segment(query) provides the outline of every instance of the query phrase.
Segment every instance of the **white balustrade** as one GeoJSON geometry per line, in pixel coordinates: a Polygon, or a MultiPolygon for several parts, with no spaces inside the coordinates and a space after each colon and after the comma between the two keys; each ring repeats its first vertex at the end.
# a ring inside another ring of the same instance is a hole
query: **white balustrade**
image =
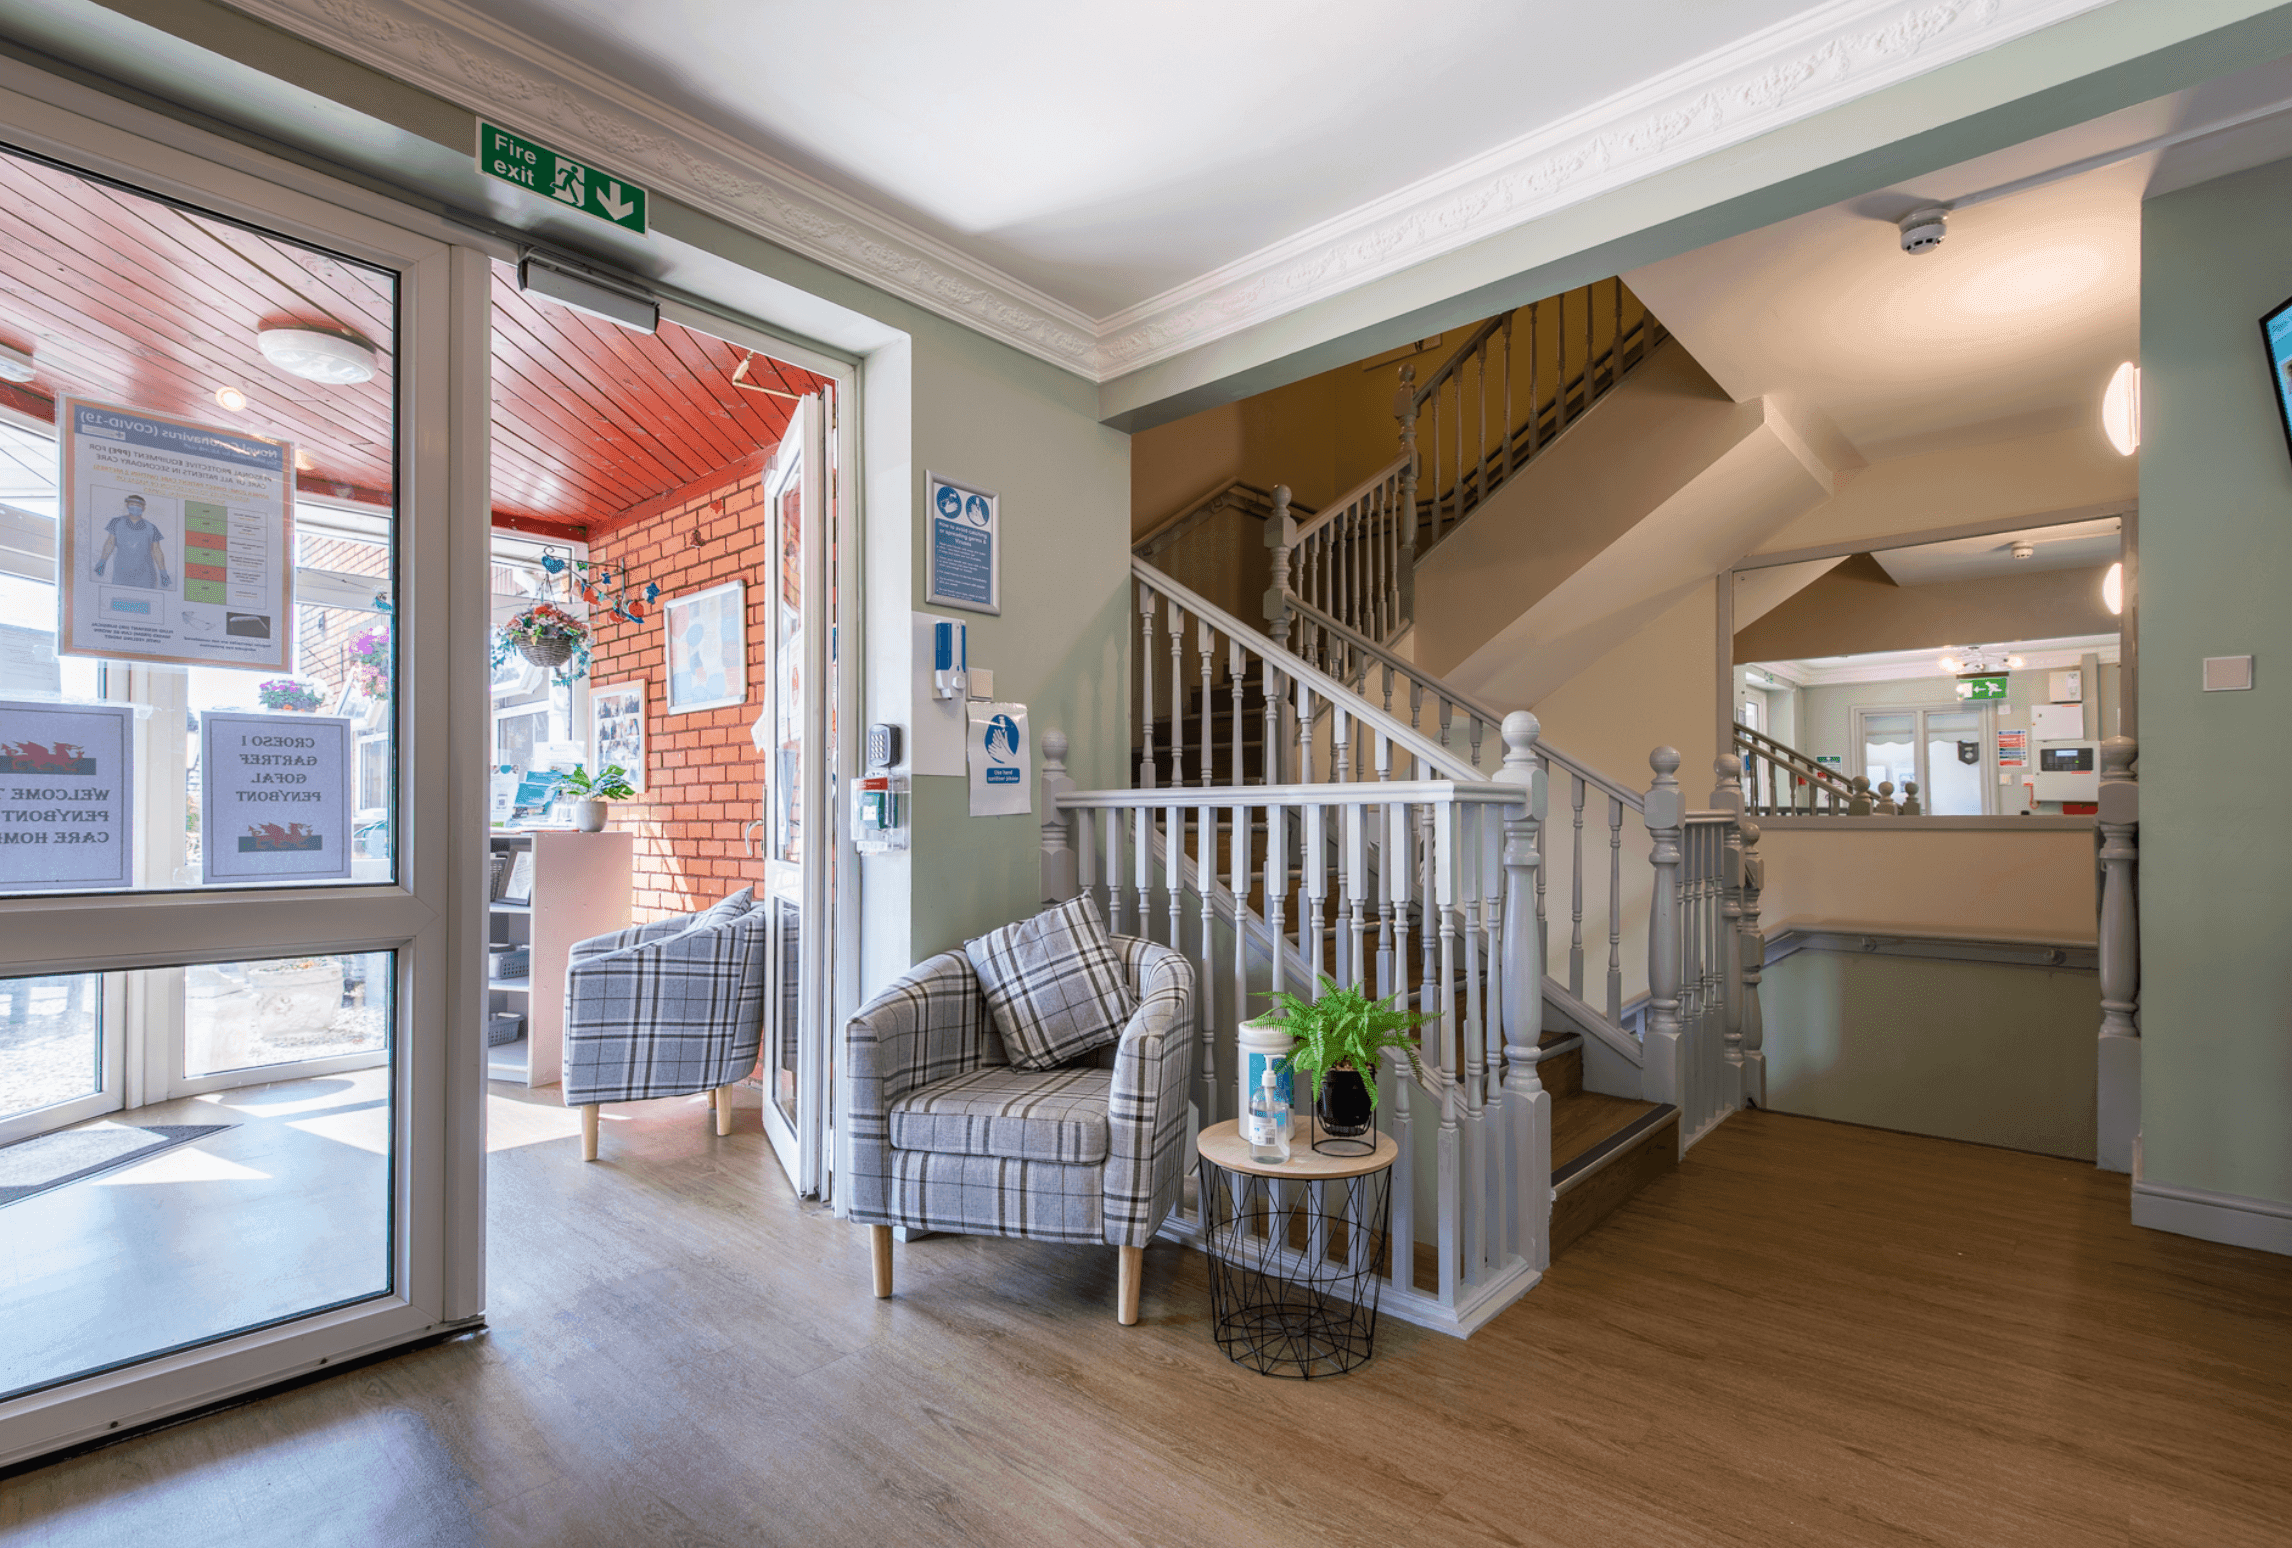
{"type": "Polygon", "coordinates": [[[2102,1015],[2099,1035],[2096,1162],[2103,1171],[2132,1172],[2140,1126],[2141,1043],[2138,1019],[2140,976],[2137,890],[2138,868],[2139,791],[2134,767],[2138,750],[2134,739],[2120,736],[2102,742],[2102,769],[2097,818],[2100,888],[2097,959],[2102,1015]]]}

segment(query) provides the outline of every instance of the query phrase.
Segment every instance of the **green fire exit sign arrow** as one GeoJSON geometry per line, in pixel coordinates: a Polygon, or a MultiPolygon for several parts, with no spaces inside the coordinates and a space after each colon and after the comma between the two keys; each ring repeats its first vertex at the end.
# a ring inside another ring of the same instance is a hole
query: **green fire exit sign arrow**
{"type": "Polygon", "coordinates": [[[2005,674],[1961,676],[1958,680],[1958,698],[1971,700],[2004,700],[2008,698],[2008,678],[2005,674]]]}
{"type": "Polygon", "coordinates": [[[641,234],[647,233],[647,190],[518,134],[480,120],[477,165],[486,174],[517,185],[560,204],[641,234]]]}

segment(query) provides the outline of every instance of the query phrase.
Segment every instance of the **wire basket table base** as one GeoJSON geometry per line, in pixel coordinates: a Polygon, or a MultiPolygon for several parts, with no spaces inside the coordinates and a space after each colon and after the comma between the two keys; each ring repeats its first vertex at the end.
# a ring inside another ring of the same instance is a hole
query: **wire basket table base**
{"type": "Polygon", "coordinates": [[[1204,1214],[1214,1336],[1231,1360],[1264,1374],[1309,1378],[1345,1373],[1368,1361],[1373,1349],[1382,1276],[1386,1266],[1390,1197],[1390,1166],[1350,1177],[1294,1181],[1227,1169],[1205,1155],[1199,1162],[1199,1192],[1204,1214]]]}

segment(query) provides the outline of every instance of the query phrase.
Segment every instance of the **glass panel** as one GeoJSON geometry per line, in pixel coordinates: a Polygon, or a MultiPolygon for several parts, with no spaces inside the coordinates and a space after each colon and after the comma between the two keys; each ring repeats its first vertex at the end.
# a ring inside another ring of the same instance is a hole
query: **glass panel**
{"type": "Polygon", "coordinates": [[[185,1044],[184,1074],[191,1078],[384,1049],[386,985],[367,980],[378,959],[363,955],[274,960],[249,964],[196,965],[183,970],[185,1044]]]}
{"type": "MultiPolygon", "coordinates": [[[[0,1398],[390,1291],[394,1112],[391,1046],[395,954],[385,952],[302,961],[278,959],[145,971],[145,1001],[163,1001],[178,986],[192,1003],[207,999],[208,1063],[247,1062],[246,1077],[224,1089],[68,1124],[0,1149],[0,1232],[7,1242],[9,1336],[0,1339],[0,1398]],[[257,1068],[270,1049],[303,1056],[326,1037],[373,1047],[370,1064],[341,1073],[277,1081],[257,1068]],[[245,1035],[216,1031],[235,1021],[253,1025],[245,1035]]],[[[43,979],[18,979],[4,993],[30,983],[37,1016],[43,979]]]]}
{"type": "Polygon", "coordinates": [[[1978,711],[1960,712],[1928,712],[1925,716],[1925,743],[1928,778],[1922,789],[1925,794],[1925,809],[1929,814],[1951,816],[1984,814],[1985,773],[1983,715],[1978,711]]]}
{"type": "Polygon", "coordinates": [[[778,542],[779,577],[774,608],[772,710],[775,728],[770,793],[773,809],[773,854],[779,860],[795,864],[802,860],[801,784],[804,717],[804,588],[801,474],[799,469],[786,476],[779,495],[778,542]]]}
{"type": "Polygon", "coordinates": [[[1863,770],[1874,793],[1882,781],[1891,781],[1899,798],[1906,783],[1917,778],[1915,762],[1915,730],[1917,716],[1913,713],[1868,713],[1863,716],[1863,770]]]}
{"type": "MultiPolygon", "coordinates": [[[[66,974],[0,980],[0,1121],[97,1094],[103,1087],[102,978],[97,974],[66,974]]],[[[6,1202],[6,1151],[0,1148],[0,1203],[6,1202]]]]}
{"type": "Polygon", "coordinates": [[[33,354],[33,378],[4,388],[9,420],[0,430],[0,818],[0,895],[390,880],[396,644],[390,626],[396,461],[396,276],[226,220],[0,151],[0,192],[22,216],[22,240],[0,247],[0,292],[12,298],[5,342],[33,354]]]}
{"type": "Polygon", "coordinates": [[[802,951],[797,869],[773,863],[769,882],[772,915],[771,978],[766,1013],[766,1032],[763,1063],[769,1097],[792,1128],[798,1112],[798,1055],[802,951]]]}

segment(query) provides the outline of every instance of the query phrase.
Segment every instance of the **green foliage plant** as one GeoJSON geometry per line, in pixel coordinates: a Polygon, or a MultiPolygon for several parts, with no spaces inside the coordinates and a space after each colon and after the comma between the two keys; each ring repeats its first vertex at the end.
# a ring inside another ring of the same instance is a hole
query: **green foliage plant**
{"type": "Polygon", "coordinates": [[[593,776],[581,764],[560,776],[558,788],[562,794],[578,799],[609,801],[633,800],[637,793],[627,776],[627,769],[617,764],[609,764],[593,776]]]}
{"type": "Polygon", "coordinates": [[[1324,1074],[1349,1068],[1361,1075],[1373,1110],[1380,1099],[1374,1075],[1380,1053],[1387,1048],[1402,1050],[1418,1080],[1426,1079],[1417,1038],[1408,1035],[1413,1028],[1438,1018],[1430,1013],[1400,1009],[1393,1005],[1400,992],[1381,1000],[1371,1000],[1359,986],[1345,987],[1324,974],[1320,999],[1308,1002],[1285,990],[1269,994],[1279,1013],[1268,1018],[1298,1039],[1296,1047],[1283,1058],[1289,1067],[1309,1073],[1313,1098],[1318,1102],[1324,1074]]]}

